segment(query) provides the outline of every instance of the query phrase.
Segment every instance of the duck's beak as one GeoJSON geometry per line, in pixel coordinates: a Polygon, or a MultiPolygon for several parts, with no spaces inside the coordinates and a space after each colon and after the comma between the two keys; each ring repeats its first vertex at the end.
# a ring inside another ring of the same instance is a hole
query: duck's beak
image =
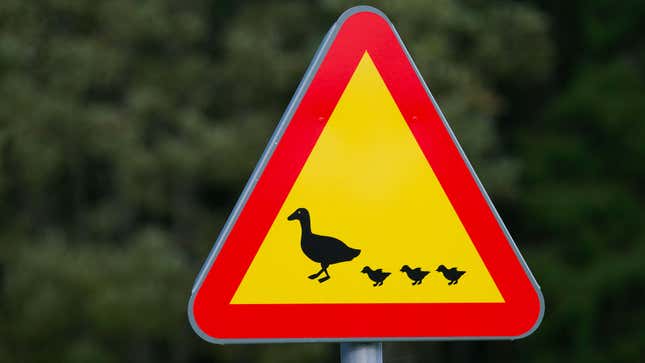
{"type": "Polygon", "coordinates": [[[296,219],[297,217],[297,211],[295,211],[290,215],[289,215],[287,219],[291,221],[292,220],[296,219]]]}

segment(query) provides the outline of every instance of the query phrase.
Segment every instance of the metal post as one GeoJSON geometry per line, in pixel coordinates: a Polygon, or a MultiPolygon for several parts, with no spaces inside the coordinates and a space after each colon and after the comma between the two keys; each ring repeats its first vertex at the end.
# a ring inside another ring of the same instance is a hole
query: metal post
{"type": "Polygon", "coordinates": [[[356,342],[354,343],[341,343],[340,347],[341,357],[341,363],[383,363],[382,354],[382,342],[368,342],[364,343],[356,342]]]}

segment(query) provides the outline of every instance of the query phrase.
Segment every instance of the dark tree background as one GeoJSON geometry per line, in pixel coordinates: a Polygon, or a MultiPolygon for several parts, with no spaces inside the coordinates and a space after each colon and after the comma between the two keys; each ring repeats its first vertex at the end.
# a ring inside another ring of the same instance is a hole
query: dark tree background
{"type": "MultiPolygon", "coordinates": [[[[0,7],[0,362],[337,362],[336,344],[216,346],[203,342],[190,330],[185,313],[192,282],[325,32],[342,11],[355,4],[349,1],[81,0],[1,0],[0,7]]],[[[645,1],[551,1],[410,0],[374,3],[392,19],[541,285],[547,304],[543,325],[534,335],[516,342],[386,343],[386,362],[524,361],[529,362],[637,362],[645,355],[645,228],[645,145],[645,1]]]]}

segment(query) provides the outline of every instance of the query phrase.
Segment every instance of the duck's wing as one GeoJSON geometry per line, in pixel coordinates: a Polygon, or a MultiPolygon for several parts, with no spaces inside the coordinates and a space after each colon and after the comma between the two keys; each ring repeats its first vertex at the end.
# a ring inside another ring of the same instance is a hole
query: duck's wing
{"type": "Polygon", "coordinates": [[[374,270],[374,272],[381,273],[383,273],[382,269],[379,268],[379,269],[374,270]]]}
{"type": "Polygon", "coordinates": [[[418,273],[422,272],[421,271],[421,268],[419,267],[416,268],[411,271],[418,273]]]}
{"type": "Polygon", "coordinates": [[[322,262],[330,264],[350,260],[358,254],[356,253],[352,254],[352,250],[341,241],[335,238],[326,236],[316,235],[311,235],[307,240],[307,247],[316,257],[316,261],[322,262]]]}
{"type": "Polygon", "coordinates": [[[317,235],[312,235],[312,240],[315,245],[315,248],[320,255],[322,259],[328,263],[334,263],[352,260],[354,258],[360,254],[360,250],[351,248],[341,241],[333,237],[317,235]]]}

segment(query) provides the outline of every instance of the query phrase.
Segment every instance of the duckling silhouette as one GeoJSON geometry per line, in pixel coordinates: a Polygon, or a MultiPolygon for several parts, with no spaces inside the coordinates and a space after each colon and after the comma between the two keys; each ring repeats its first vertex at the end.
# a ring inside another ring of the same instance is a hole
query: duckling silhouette
{"type": "Polygon", "coordinates": [[[400,271],[406,273],[409,278],[413,281],[412,285],[416,285],[421,284],[426,275],[427,275],[431,272],[427,271],[422,271],[420,267],[414,268],[416,269],[412,269],[407,265],[402,266],[402,267],[400,271]]]}
{"type": "Polygon", "coordinates": [[[327,268],[332,264],[349,261],[356,257],[360,254],[361,250],[351,248],[341,241],[332,237],[318,235],[311,233],[310,218],[308,210],[304,208],[299,208],[286,219],[291,220],[299,220],[302,232],[301,237],[301,248],[304,254],[310,259],[315,262],[320,263],[322,269],[314,274],[308,276],[309,279],[316,279],[324,272],[326,276],[317,280],[321,283],[327,281],[330,277],[327,268]]]}
{"type": "Polygon", "coordinates": [[[384,272],[380,269],[372,270],[370,267],[366,266],[360,271],[367,274],[370,279],[371,280],[375,282],[373,285],[374,287],[383,285],[383,281],[392,273],[388,272],[384,272]]]}
{"type": "Polygon", "coordinates": [[[457,267],[453,267],[449,269],[447,269],[444,265],[440,265],[436,270],[437,272],[441,272],[444,276],[449,281],[448,285],[452,285],[457,284],[462,275],[464,275],[467,271],[463,271],[457,270],[457,267]]]}

